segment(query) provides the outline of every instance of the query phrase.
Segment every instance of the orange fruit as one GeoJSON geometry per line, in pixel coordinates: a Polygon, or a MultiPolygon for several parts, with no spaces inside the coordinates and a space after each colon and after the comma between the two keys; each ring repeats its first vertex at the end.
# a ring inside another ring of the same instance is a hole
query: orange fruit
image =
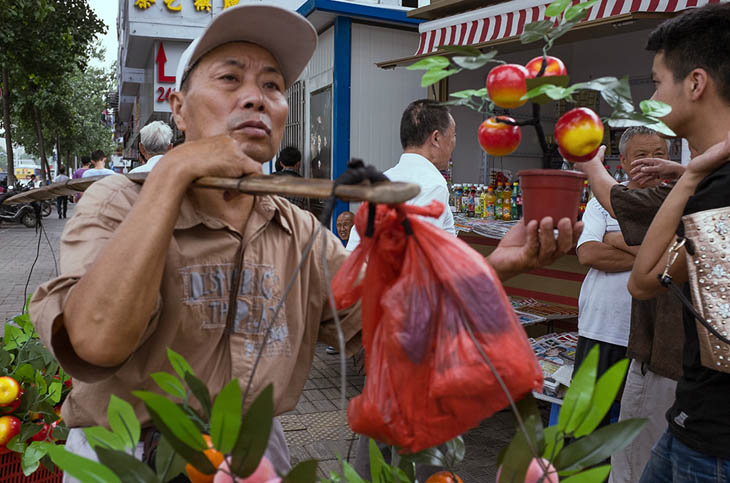
{"type": "Polygon", "coordinates": [[[426,483],[463,483],[461,478],[453,472],[449,471],[441,471],[430,476],[426,481],[426,483]]]}
{"type": "MultiPolygon", "coordinates": [[[[202,435],[209,449],[204,451],[204,453],[216,470],[224,460],[225,455],[213,447],[211,439],[209,435],[202,435]]],[[[188,463],[185,468],[187,474],[192,483],[212,483],[215,476],[215,472],[209,475],[207,475],[199,471],[192,465],[188,463]]]]}

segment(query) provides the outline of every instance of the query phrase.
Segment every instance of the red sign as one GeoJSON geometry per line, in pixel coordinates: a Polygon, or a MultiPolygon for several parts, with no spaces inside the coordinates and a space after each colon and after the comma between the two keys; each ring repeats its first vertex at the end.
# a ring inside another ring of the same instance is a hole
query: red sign
{"type": "Polygon", "coordinates": [[[159,42],[159,48],[156,57],[158,80],[159,83],[176,83],[176,76],[169,76],[165,75],[165,64],[167,59],[162,42],[159,42]]]}

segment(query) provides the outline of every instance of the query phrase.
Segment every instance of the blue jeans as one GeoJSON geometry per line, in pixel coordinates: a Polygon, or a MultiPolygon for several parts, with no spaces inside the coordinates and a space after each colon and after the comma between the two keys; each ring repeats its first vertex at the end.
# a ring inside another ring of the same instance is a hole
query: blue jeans
{"type": "Polygon", "coordinates": [[[730,460],[707,456],[688,447],[678,440],[667,430],[653,448],[651,457],[643,472],[640,483],[662,483],[666,482],[677,483],[725,483],[730,482],[730,460]]]}

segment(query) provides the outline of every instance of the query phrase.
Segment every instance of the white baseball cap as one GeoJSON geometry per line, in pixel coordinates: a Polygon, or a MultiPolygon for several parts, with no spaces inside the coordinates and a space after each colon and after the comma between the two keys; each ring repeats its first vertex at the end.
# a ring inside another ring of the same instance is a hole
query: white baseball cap
{"type": "Polygon", "coordinates": [[[308,20],[296,12],[276,6],[256,4],[248,4],[228,8],[214,18],[200,37],[194,40],[182,54],[176,73],[176,90],[181,90],[181,85],[196,63],[207,53],[224,44],[237,41],[254,43],[268,50],[277,61],[284,77],[286,89],[290,87],[297,79],[308,63],[316,48],[318,36],[316,30],[308,20]]]}

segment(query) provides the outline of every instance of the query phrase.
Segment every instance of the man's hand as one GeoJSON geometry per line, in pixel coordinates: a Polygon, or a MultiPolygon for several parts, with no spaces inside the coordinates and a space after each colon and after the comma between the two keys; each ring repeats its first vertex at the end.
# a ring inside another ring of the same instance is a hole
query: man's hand
{"type": "Polygon", "coordinates": [[[631,164],[631,169],[629,174],[631,179],[643,187],[647,185],[666,180],[677,179],[684,173],[685,169],[680,163],[660,158],[643,158],[635,160],[631,164]]]}
{"type": "Polygon", "coordinates": [[[218,177],[237,178],[250,174],[261,173],[262,169],[261,164],[245,154],[240,143],[227,134],[193,141],[188,141],[169,151],[160,162],[166,163],[168,167],[165,171],[172,170],[183,177],[182,181],[188,184],[201,177],[208,176],[218,177]]]}
{"type": "Polygon", "coordinates": [[[529,222],[526,227],[522,220],[510,230],[500,242],[496,249],[486,259],[496,271],[502,282],[520,273],[551,264],[561,256],[568,253],[575,246],[583,228],[583,222],[572,224],[570,218],[564,218],[558,221],[558,236],[554,235],[554,225],[552,217],[546,217],[541,220],[538,227],[538,222],[534,220],[529,222]]]}
{"type": "Polygon", "coordinates": [[[687,172],[695,177],[703,178],[716,170],[730,160],[730,134],[729,132],[725,140],[712,146],[703,153],[692,159],[687,166],[687,172]]]}

